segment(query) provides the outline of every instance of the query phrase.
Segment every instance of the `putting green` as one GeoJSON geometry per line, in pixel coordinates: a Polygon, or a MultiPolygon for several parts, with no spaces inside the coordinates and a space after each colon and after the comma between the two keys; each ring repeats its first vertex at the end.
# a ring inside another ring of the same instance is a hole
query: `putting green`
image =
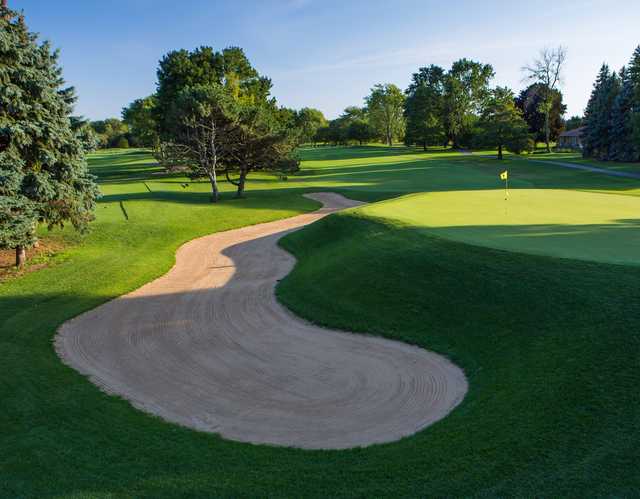
{"type": "Polygon", "coordinates": [[[640,265],[640,201],[637,197],[562,190],[528,189],[511,190],[506,202],[504,190],[440,192],[412,195],[362,208],[367,215],[393,219],[428,231],[436,235],[458,241],[512,251],[568,258],[632,265],[640,265]]]}

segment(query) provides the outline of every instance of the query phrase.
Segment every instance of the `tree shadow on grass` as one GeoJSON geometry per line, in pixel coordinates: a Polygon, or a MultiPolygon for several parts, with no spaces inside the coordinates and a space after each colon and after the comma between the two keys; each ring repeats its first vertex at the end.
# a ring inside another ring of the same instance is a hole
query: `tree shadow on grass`
{"type": "Polygon", "coordinates": [[[320,161],[337,160],[342,161],[346,160],[372,158],[378,158],[386,156],[395,156],[440,153],[457,153],[454,149],[432,148],[425,152],[422,148],[399,146],[391,146],[393,147],[378,145],[380,146],[330,146],[306,147],[299,150],[299,155],[303,161],[320,161]]]}
{"type": "Polygon", "coordinates": [[[93,175],[96,175],[101,182],[133,180],[150,177],[154,174],[160,173],[164,171],[162,167],[151,157],[148,151],[142,150],[131,150],[133,151],[112,153],[107,152],[103,153],[98,153],[90,157],[88,162],[90,171],[93,175]]]}
{"type": "MultiPolygon", "coordinates": [[[[416,148],[363,146],[365,147],[304,149],[303,154],[318,155],[329,154],[329,160],[362,159],[357,163],[343,166],[305,167],[298,173],[289,176],[290,183],[300,189],[306,189],[305,183],[314,183],[316,189],[332,190],[357,186],[359,190],[401,193],[453,190],[474,190],[503,188],[498,176],[505,168],[510,170],[510,188],[541,188],[603,190],[623,193],[640,188],[640,182],[633,179],[609,177],[602,174],[566,169],[559,166],[534,164],[526,161],[507,159],[503,161],[477,156],[463,155],[451,150],[441,151],[443,155],[433,155],[433,150],[423,157],[416,148]]],[[[188,183],[195,184],[200,182],[186,180],[183,173],[168,174],[152,161],[136,165],[137,159],[147,153],[134,151],[125,155],[126,162],[113,164],[114,158],[108,156],[94,160],[100,165],[96,171],[104,185],[123,184],[144,180],[148,185],[188,183]]],[[[266,178],[259,174],[250,176],[246,196],[252,196],[251,186],[260,186],[261,191],[273,183],[273,190],[280,190],[281,180],[276,178],[266,178]]],[[[180,195],[173,194],[163,197],[168,200],[182,203],[180,195]]],[[[185,196],[199,202],[197,196],[185,196]]],[[[221,185],[226,185],[225,181],[221,178],[221,185]]]]}
{"type": "MultiPolygon", "coordinates": [[[[306,193],[327,191],[340,191],[344,189],[326,189],[308,186],[297,186],[267,189],[248,190],[243,197],[237,198],[235,190],[225,190],[219,193],[219,203],[211,203],[211,192],[207,190],[194,190],[192,182],[186,189],[166,190],[153,189],[151,192],[140,189],[135,192],[126,192],[103,195],[100,199],[100,203],[113,203],[133,201],[157,201],[169,203],[208,206],[222,208],[226,206],[250,209],[266,209],[275,210],[279,207],[284,209],[287,205],[282,202],[282,197],[301,196],[306,193]],[[268,203],[273,200],[273,204],[268,203]]],[[[308,200],[309,204],[315,201],[308,200]]],[[[151,187],[157,185],[152,183],[151,187]]]]}
{"type": "Polygon", "coordinates": [[[416,230],[450,240],[512,252],[622,265],[640,266],[640,219],[618,219],[609,223],[573,225],[569,224],[498,225],[447,226],[443,227],[416,228],[416,230]]]}

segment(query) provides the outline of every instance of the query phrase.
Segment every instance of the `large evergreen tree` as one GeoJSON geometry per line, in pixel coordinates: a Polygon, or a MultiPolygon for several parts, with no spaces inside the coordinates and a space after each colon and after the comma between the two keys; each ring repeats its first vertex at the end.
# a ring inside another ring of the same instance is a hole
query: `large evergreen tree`
{"type": "Polygon", "coordinates": [[[640,150],[640,45],[635,50],[627,69],[627,75],[630,84],[633,89],[632,108],[632,115],[631,119],[633,132],[633,140],[636,150],[640,150]]]}
{"type": "Polygon", "coordinates": [[[629,78],[627,68],[623,68],[620,73],[621,89],[613,103],[611,114],[610,127],[610,148],[609,153],[610,159],[617,161],[636,161],[638,156],[638,149],[634,143],[633,136],[633,114],[632,116],[634,93],[633,81],[629,78]]]}
{"type": "Polygon", "coordinates": [[[611,138],[611,122],[613,106],[620,91],[620,81],[616,73],[610,71],[608,65],[603,64],[600,70],[585,112],[585,131],[583,135],[583,153],[585,157],[594,157],[603,160],[610,160],[611,138]]]}
{"type": "Polygon", "coordinates": [[[36,241],[36,230],[38,223],[45,223],[50,227],[69,222],[82,231],[93,218],[97,188],[86,166],[82,141],[72,127],[71,118],[72,107],[75,100],[73,88],[65,88],[57,61],[57,52],[52,51],[48,43],[38,44],[36,35],[29,32],[22,16],[8,9],[5,2],[0,8],[0,248],[16,249],[16,265],[25,264],[25,250],[36,241]]]}

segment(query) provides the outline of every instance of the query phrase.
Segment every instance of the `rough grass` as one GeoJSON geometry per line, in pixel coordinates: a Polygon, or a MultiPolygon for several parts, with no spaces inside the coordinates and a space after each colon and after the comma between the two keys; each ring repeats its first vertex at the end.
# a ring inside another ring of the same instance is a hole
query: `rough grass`
{"type": "MultiPolygon", "coordinates": [[[[637,182],[515,161],[497,161],[454,153],[401,148],[361,147],[302,150],[304,170],[284,183],[269,175],[252,175],[246,200],[232,200],[231,188],[224,183],[221,205],[208,204],[208,184],[160,174],[149,155],[140,151],[109,151],[92,157],[92,169],[99,175],[103,195],[92,232],[56,256],[56,265],[0,283],[0,497],[163,497],[349,496],[353,497],[470,495],[637,496],[638,401],[632,395],[638,384],[638,336],[634,331],[638,293],[638,269],[525,256],[435,239],[406,226],[349,215],[333,217],[286,242],[301,257],[301,265],[281,289],[283,299],[302,314],[328,324],[404,339],[448,354],[465,368],[472,382],[469,397],[449,418],[413,437],[394,444],[341,452],[312,452],[239,444],[165,423],[131,408],[127,402],[107,395],[58,360],[50,341],[63,321],[163,274],[172,264],[175,250],[183,241],[208,233],[288,216],[316,207],[300,193],[330,189],[371,202],[413,192],[496,189],[498,172],[509,166],[515,188],[576,189],[637,196],[637,182]]],[[[69,229],[52,235],[77,237],[69,229]]]]}

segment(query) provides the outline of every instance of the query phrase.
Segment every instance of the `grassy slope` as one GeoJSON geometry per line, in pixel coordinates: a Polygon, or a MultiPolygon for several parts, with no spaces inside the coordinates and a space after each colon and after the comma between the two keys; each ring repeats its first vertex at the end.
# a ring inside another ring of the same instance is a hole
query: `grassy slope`
{"type": "MultiPolygon", "coordinates": [[[[640,310],[640,269],[519,254],[470,246],[434,237],[412,227],[369,217],[358,211],[334,216],[286,238],[282,244],[301,261],[292,274],[279,285],[279,298],[298,314],[323,325],[382,335],[416,344],[447,355],[466,370],[471,389],[462,405],[449,417],[415,437],[370,453],[385,463],[382,474],[371,473],[368,483],[373,496],[383,490],[389,495],[464,496],[472,494],[494,496],[628,496],[640,492],[640,477],[637,472],[640,406],[636,388],[640,375],[638,360],[640,338],[635,323],[640,310]]],[[[362,466],[352,469],[353,476],[360,477],[362,466]]]]}
{"type": "MultiPolygon", "coordinates": [[[[175,248],[182,242],[202,234],[299,213],[316,205],[298,196],[301,192],[330,188],[363,200],[377,200],[412,192],[493,189],[501,163],[444,152],[425,154],[402,148],[306,149],[305,173],[282,183],[263,175],[252,180],[248,200],[226,200],[218,207],[207,204],[207,183],[192,183],[184,190],[181,178],[152,175],[157,169],[145,153],[102,153],[91,160],[105,193],[92,234],[58,258],[55,266],[0,285],[0,353],[4,375],[0,377],[0,497],[109,497],[305,495],[393,495],[469,493],[483,483],[487,494],[540,490],[561,493],[574,478],[585,492],[630,491],[638,483],[630,470],[628,446],[638,445],[629,426],[637,423],[638,406],[624,398],[629,383],[638,383],[637,371],[632,370],[638,337],[631,334],[636,276],[633,269],[573,262],[574,267],[559,266],[556,261],[510,254],[501,261],[514,260],[509,273],[524,282],[530,274],[542,280],[535,295],[521,286],[504,308],[494,305],[508,299],[498,269],[482,267],[496,261],[494,251],[431,239],[413,231],[357,218],[335,217],[326,222],[346,237],[343,245],[319,244],[312,269],[307,258],[281,290],[290,304],[310,317],[319,312],[327,323],[340,324],[345,309],[353,312],[353,328],[404,338],[452,355],[471,375],[473,389],[468,400],[447,420],[416,436],[395,444],[344,452],[311,452],[244,445],[169,425],[132,409],[126,402],[105,395],[57,359],[50,344],[56,328],[62,321],[160,275],[171,265],[175,248]],[[467,289],[469,310],[462,314],[431,307],[422,312],[419,296],[455,297],[467,289]],[[314,290],[300,278],[300,272],[332,271],[339,262],[354,262],[347,273],[340,271],[314,290]],[[592,340],[576,342],[573,336],[560,335],[550,319],[542,322],[549,306],[554,315],[563,307],[565,325],[582,325],[573,335],[592,340]],[[372,245],[366,257],[376,272],[356,273],[359,249],[345,227],[372,245]],[[414,269],[434,240],[442,245],[443,267],[414,269]],[[517,335],[509,312],[500,326],[501,310],[531,310],[517,335]],[[532,367],[530,350],[547,353],[548,360],[532,367]],[[472,415],[478,407],[494,411],[475,425],[472,415]],[[332,290],[343,285],[339,300],[329,300],[319,290],[332,290]],[[576,412],[581,416],[577,431],[562,419],[576,412]],[[547,299],[549,283],[558,285],[558,304],[547,299]],[[542,265],[554,265],[547,282],[536,271],[542,265]],[[358,286],[359,279],[372,280],[366,297],[358,286]],[[610,369],[594,376],[592,366],[604,362],[610,369]],[[520,381],[509,374],[520,367],[527,375],[520,381]],[[508,359],[493,370],[490,356],[508,359]],[[616,365],[619,372],[620,388],[610,380],[616,365]],[[389,268],[389,251],[403,256],[389,268]],[[463,331],[479,336],[467,346],[463,331]],[[366,316],[372,303],[380,305],[376,315],[366,316]],[[552,399],[561,403],[557,411],[545,406],[552,399]],[[534,408],[524,420],[519,406],[534,408]],[[602,475],[606,481],[599,488],[591,483],[602,475]],[[540,423],[541,405],[551,412],[540,423]],[[593,340],[597,324],[604,340],[593,340]],[[291,298],[296,290],[307,306],[291,298]],[[612,276],[603,288],[602,274],[612,276]],[[489,342],[481,336],[494,329],[489,342]],[[535,404],[548,391],[545,404],[535,404]],[[483,327],[462,327],[461,321],[483,327]],[[540,331],[532,325],[550,323],[540,331]],[[447,330],[461,334],[448,339],[447,330]],[[560,276],[570,277],[562,288],[560,276]],[[125,221],[120,201],[130,218],[125,221]],[[551,379],[543,368],[552,367],[551,379]],[[556,440],[569,446],[551,445],[556,440]]],[[[636,182],[553,168],[543,169],[513,161],[511,169],[515,187],[570,188],[637,195],[636,182]]],[[[300,255],[312,253],[298,238],[289,242],[300,255]]],[[[325,239],[324,225],[309,233],[325,239]]]]}

